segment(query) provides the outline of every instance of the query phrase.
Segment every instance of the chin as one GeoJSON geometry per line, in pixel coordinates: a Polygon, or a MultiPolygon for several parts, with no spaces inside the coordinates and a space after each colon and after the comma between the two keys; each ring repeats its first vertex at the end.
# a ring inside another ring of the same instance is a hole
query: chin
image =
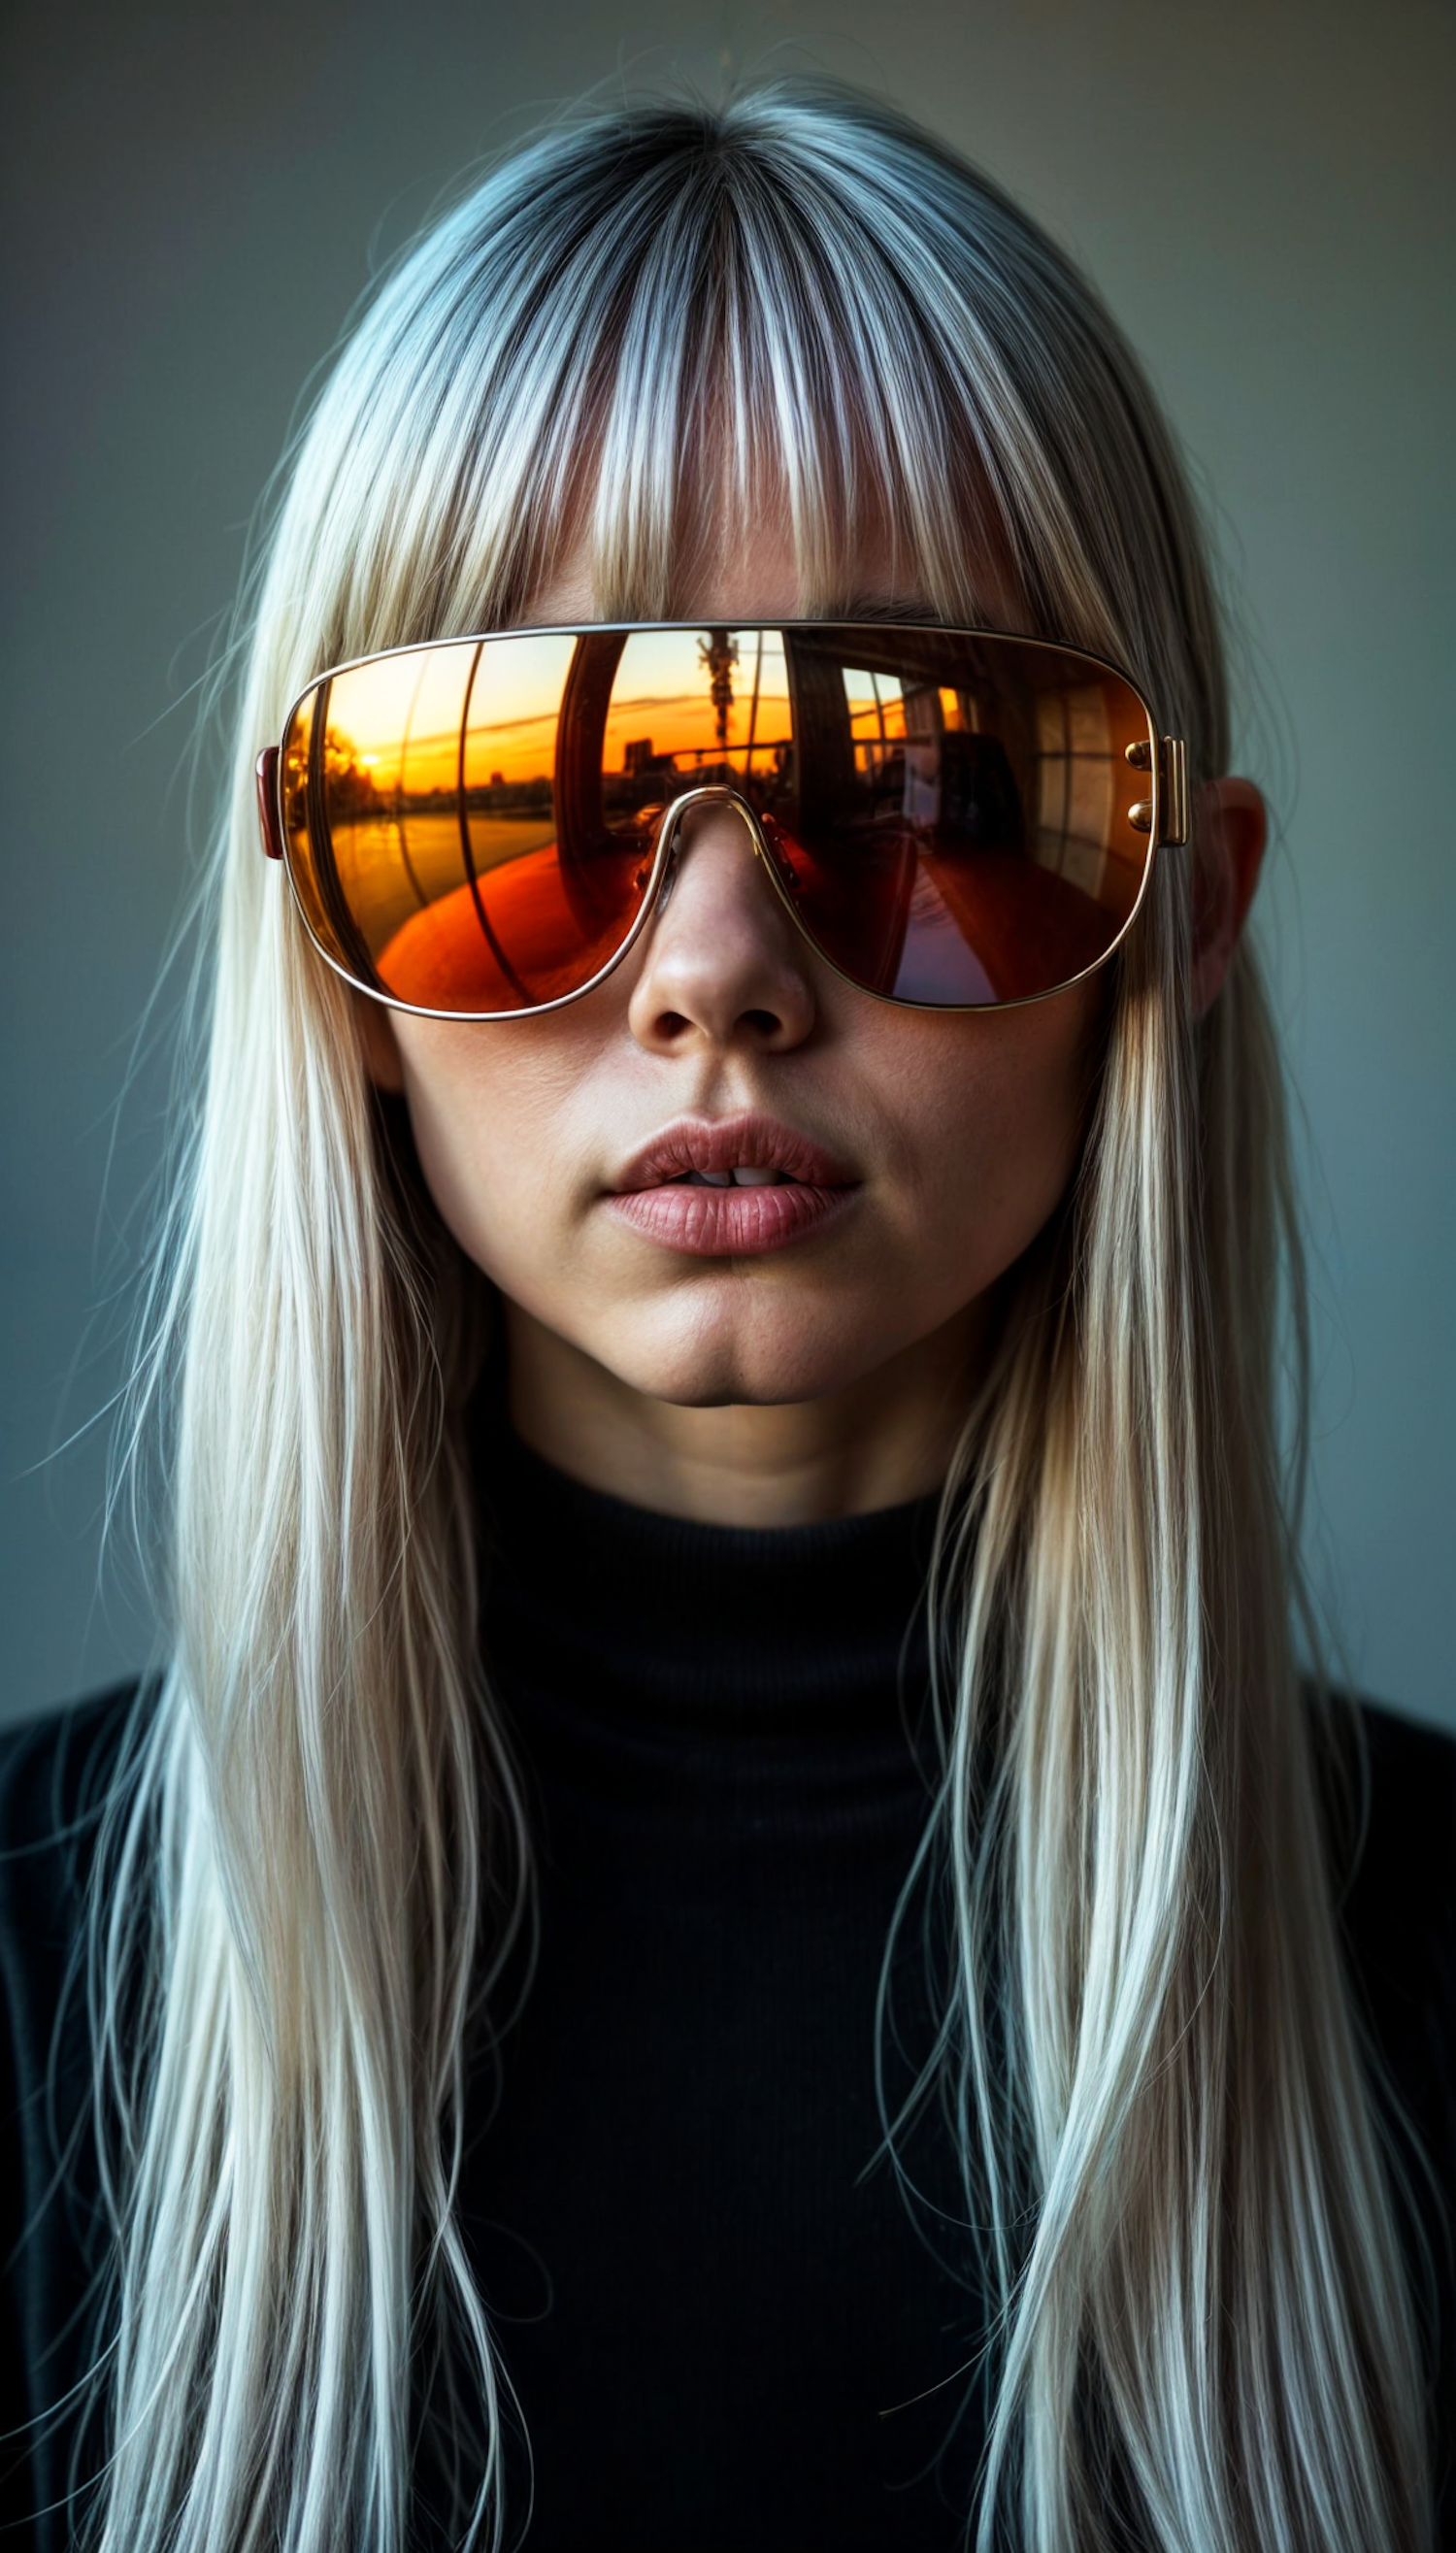
{"type": "Polygon", "coordinates": [[[898,1343],[862,1336],[819,1307],[776,1305],[758,1317],[745,1318],[742,1301],[728,1306],[696,1307],[689,1317],[671,1318],[658,1304],[609,1342],[590,1343],[589,1351],[630,1388],[651,1397],[680,1406],[778,1405],[815,1400],[851,1386],[884,1361],[898,1343]]]}

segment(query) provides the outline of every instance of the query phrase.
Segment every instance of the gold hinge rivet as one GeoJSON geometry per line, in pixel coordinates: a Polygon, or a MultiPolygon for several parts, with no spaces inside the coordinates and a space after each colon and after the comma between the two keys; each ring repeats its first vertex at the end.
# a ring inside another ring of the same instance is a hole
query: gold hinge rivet
{"type": "Polygon", "coordinates": [[[1145,739],[1132,741],[1125,747],[1125,757],[1129,765],[1140,770],[1150,769],[1152,765],[1152,745],[1145,739]]]}
{"type": "Polygon", "coordinates": [[[1154,810],[1151,802],[1140,801],[1133,804],[1128,811],[1129,822],[1134,829],[1142,832],[1151,832],[1154,819],[1154,810]]]}

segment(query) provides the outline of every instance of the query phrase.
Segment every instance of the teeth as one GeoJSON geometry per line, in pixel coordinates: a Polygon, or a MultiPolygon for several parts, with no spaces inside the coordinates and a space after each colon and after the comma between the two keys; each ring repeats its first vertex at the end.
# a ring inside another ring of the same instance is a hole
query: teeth
{"type": "Polygon", "coordinates": [[[719,1173],[694,1169],[681,1175],[676,1183],[721,1188],[736,1185],[747,1187],[760,1187],[788,1183],[792,1183],[788,1174],[773,1168],[738,1165],[732,1170],[719,1173]]]}

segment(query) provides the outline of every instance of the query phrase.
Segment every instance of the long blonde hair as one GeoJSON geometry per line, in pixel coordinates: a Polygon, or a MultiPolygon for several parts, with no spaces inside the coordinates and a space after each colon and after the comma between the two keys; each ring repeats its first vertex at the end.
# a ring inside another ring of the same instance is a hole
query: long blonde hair
{"type": "MultiPolygon", "coordinates": [[[[312,954],[257,840],[250,766],[305,679],[331,661],[517,617],[567,528],[587,541],[608,614],[668,616],[717,506],[786,505],[806,613],[842,609],[867,518],[940,612],[990,619],[979,560],[1014,561],[1022,620],[1125,664],[1205,777],[1227,767],[1219,622],[1183,474],[1133,357],[1086,283],[997,188],[885,107],[841,91],[763,86],[715,110],[663,102],[574,118],[501,165],[387,278],[348,340],[296,445],[247,610],[232,795],[219,848],[208,1061],[140,1391],[169,1399],[171,1667],[112,1816],[93,1948],[102,2074],[121,2126],[107,2187],[120,2238],[109,2460],[92,2524],[103,2553],[403,2548],[423,2368],[438,2373],[437,2448],[458,2465],[462,2528],[500,2541],[504,2365],[452,2215],[468,2024],[529,1907],[529,1839],[480,1656],[464,1405],[478,1371],[486,1289],[428,1213],[369,1086],[348,995],[312,954]]],[[[1171,2553],[1419,2553],[1429,2527],[1417,2339],[1337,1944],[1318,1782],[1322,1720],[1300,1692],[1290,1647],[1295,1559],[1273,1417],[1278,1309],[1289,1235],[1279,1070],[1251,954],[1201,1021],[1189,999],[1190,862],[1166,852],[1113,987],[1107,1043],[1073,1193],[1022,1269],[947,1492],[935,1580],[942,1777],[924,1846],[951,1960],[939,2061],[998,2317],[988,2466],[966,2540],[1060,2552],[1140,2538],[1171,2553]]]]}

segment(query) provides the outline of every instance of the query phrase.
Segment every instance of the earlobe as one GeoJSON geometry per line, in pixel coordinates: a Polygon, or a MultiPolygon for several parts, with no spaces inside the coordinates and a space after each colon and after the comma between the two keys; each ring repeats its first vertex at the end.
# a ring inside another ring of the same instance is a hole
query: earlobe
{"type": "Polygon", "coordinates": [[[404,1088],[402,1066],[391,1013],[386,1006],[357,990],[353,995],[356,1022],[367,1070],[375,1087],[388,1092],[400,1093],[404,1088]]]}
{"type": "Polygon", "coordinates": [[[1220,991],[1252,902],[1267,840],[1268,827],[1266,805],[1255,783],[1232,775],[1204,784],[1196,793],[1193,947],[1191,981],[1194,1016],[1201,1018],[1220,991]]]}

